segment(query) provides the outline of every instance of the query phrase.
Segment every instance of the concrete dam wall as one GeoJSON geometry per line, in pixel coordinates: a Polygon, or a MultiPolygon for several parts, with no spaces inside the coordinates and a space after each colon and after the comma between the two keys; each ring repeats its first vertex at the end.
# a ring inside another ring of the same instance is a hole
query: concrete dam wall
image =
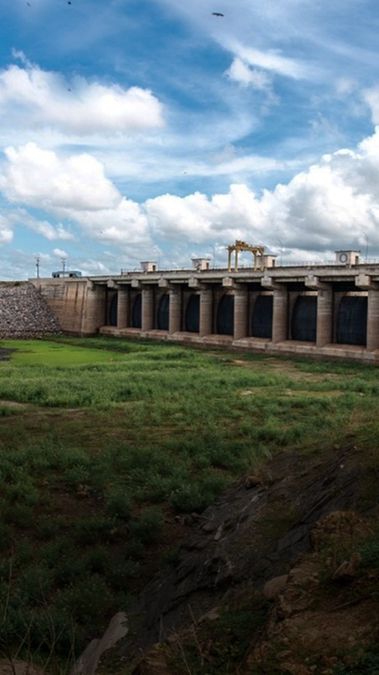
{"type": "Polygon", "coordinates": [[[39,279],[34,283],[57,317],[64,332],[83,336],[99,334],[127,337],[146,338],[265,351],[271,353],[294,353],[306,355],[349,358],[379,363],[379,265],[356,264],[294,267],[261,270],[247,269],[229,272],[224,269],[171,271],[133,272],[120,275],[73,279],[39,279]]]}
{"type": "Polygon", "coordinates": [[[24,282],[0,283],[0,338],[32,338],[60,334],[60,329],[59,322],[44,298],[37,290],[32,283],[24,282]]]}

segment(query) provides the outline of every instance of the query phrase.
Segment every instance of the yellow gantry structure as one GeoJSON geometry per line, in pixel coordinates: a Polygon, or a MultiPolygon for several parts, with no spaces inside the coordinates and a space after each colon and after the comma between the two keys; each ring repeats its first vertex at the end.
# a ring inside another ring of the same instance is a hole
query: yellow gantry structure
{"type": "Polygon", "coordinates": [[[264,246],[254,246],[240,240],[236,240],[234,244],[227,246],[228,254],[228,271],[231,272],[232,270],[232,253],[234,252],[235,256],[234,263],[234,271],[238,271],[238,256],[239,252],[243,252],[247,251],[253,253],[254,263],[254,268],[255,270],[264,268],[264,246]]]}

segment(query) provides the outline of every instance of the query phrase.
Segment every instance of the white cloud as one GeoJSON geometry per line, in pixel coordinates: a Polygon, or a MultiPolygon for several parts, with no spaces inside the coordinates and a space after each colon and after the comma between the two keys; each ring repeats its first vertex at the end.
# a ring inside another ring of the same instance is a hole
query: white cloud
{"type": "Polygon", "coordinates": [[[72,218],[89,236],[100,241],[111,243],[126,249],[144,246],[147,248],[153,246],[150,236],[147,218],[140,205],[137,203],[124,197],[120,201],[115,207],[107,209],[99,209],[96,211],[75,211],[67,212],[67,216],[72,218]]]}
{"type": "Polygon", "coordinates": [[[49,240],[74,240],[75,238],[73,234],[65,228],[63,224],[59,223],[54,225],[47,220],[34,218],[26,209],[18,209],[18,210],[10,214],[9,218],[13,223],[25,225],[25,226],[49,240]]]}
{"type": "Polygon", "coordinates": [[[6,244],[12,241],[13,235],[13,233],[11,225],[8,219],[0,214],[0,244],[6,244]]]}
{"type": "Polygon", "coordinates": [[[204,194],[197,192],[182,198],[174,195],[167,194],[147,201],[145,205],[147,214],[154,230],[161,236],[179,239],[184,237],[194,243],[199,244],[213,240],[226,240],[243,237],[250,228],[253,222],[263,223],[265,219],[260,202],[249,188],[245,185],[231,185],[229,193],[225,194],[216,194],[209,198],[204,194]]]}
{"type": "Polygon", "coordinates": [[[113,134],[129,134],[163,127],[163,109],[161,104],[151,91],[136,86],[125,89],[116,84],[105,85],[98,82],[90,82],[81,76],[68,80],[58,73],[45,71],[27,62],[23,53],[15,52],[19,59],[21,53],[24,66],[11,65],[0,72],[0,114],[5,121],[11,115],[12,125],[35,129],[53,127],[63,132],[85,136],[98,133],[113,134]]]}
{"type": "Polygon", "coordinates": [[[53,249],[53,255],[60,258],[65,258],[65,260],[68,256],[67,252],[65,250],[57,248],[53,249]]]}
{"type": "Polygon", "coordinates": [[[19,148],[10,147],[5,150],[5,154],[8,161],[0,178],[0,188],[10,202],[16,202],[47,209],[77,209],[94,210],[102,208],[109,208],[117,205],[121,199],[120,194],[110,181],[106,178],[102,164],[89,154],[79,154],[64,158],[58,156],[55,152],[42,149],[34,143],[29,143],[19,148]]]}
{"type": "Polygon", "coordinates": [[[210,197],[199,192],[183,197],[168,194],[146,201],[146,211],[153,228],[161,237],[172,238],[198,244],[215,241],[228,243],[236,238],[243,238],[274,247],[279,245],[304,252],[329,251],[342,247],[355,247],[364,244],[367,236],[371,249],[379,250],[379,128],[374,135],[364,140],[355,151],[344,149],[326,156],[307,170],[299,173],[287,184],[278,184],[273,191],[265,190],[259,197],[244,184],[233,184],[227,194],[216,194],[210,197]]]}
{"type": "Polygon", "coordinates": [[[368,105],[371,110],[372,120],[375,125],[379,123],[379,86],[377,86],[372,88],[368,89],[363,92],[363,97],[365,101],[368,105]]]}
{"type": "Polygon", "coordinates": [[[344,97],[350,95],[357,87],[357,82],[353,79],[345,77],[339,77],[336,82],[336,91],[339,96],[344,97]]]}
{"type": "MultiPolygon", "coordinates": [[[[139,204],[122,196],[105,174],[103,165],[91,155],[85,154],[63,157],[52,151],[39,148],[36,144],[30,143],[19,148],[8,148],[5,152],[7,161],[0,179],[0,188],[9,201],[46,210],[47,212],[77,224],[91,238],[125,247],[132,245],[149,247],[151,243],[147,219],[139,204]]],[[[51,240],[55,239],[70,240],[73,235],[61,224],[52,225],[48,221],[35,219],[23,209],[13,214],[13,219],[26,225],[51,240]]]]}
{"type": "Polygon", "coordinates": [[[253,66],[257,66],[261,69],[271,71],[279,75],[289,77],[295,79],[299,79],[308,78],[312,72],[312,68],[295,59],[284,56],[278,51],[269,50],[265,51],[252,47],[248,47],[237,41],[231,40],[228,46],[231,51],[244,63],[253,66]]]}
{"type": "MultiPolygon", "coordinates": [[[[234,182],[227,192],[208,195],[198,191],[183,197],[167,193],[148,200],[140,204],[123,196],[106,177],[102,164],[89,155],[62,157],[50,151],[45,151],[32,144],[6,152],[6,163],[0,183],[6,196],[14,202],[44,208],[48,213],[80,228],[87,238],[115,246],[120,256],[125,255],[130,259],[157,255],[157,242],[166,242],[166,248],[222,245],[239,238],[286,250],[289,255],[315,259],[322,252],[329,252],[337,248],[364,246],[367,238],[371,252],[379,250],[379,128],[373,135],[363,140],[355,150],[343,149],[323,157],[307,169],[299,172],[286,184],[279,184],[273,189],[257,194],[244,182],[234,182]]],[[[35,229],[48,239],[69,237],[70,231],[60,223],[30,217],[24,223],[35,229]]],[[[232,147],[226,156],[221,158],[221,169],[226,164],[240,172],[251,169],[253,158],[244,166],[245,158],[237,158],[232,147]]],[[[0,221],[3,242],[12,237],[12,217],[0,221]]]]}
{"type": "Polygon", "coordinates": [[[270,88],[271,81],[267,74],[261,70],[251,68],[239,58],[235,57],[230,67],[226,72],[226,74],[230,79],[239,83],[245,86],[250,86],[258,90],[264,91],[270,88]]]}

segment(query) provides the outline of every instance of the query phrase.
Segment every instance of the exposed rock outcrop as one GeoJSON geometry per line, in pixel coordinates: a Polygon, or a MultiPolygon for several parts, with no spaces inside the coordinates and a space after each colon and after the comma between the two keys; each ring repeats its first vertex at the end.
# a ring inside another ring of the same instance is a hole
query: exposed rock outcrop
{"type": "MultiPolygon", "coordinates": [[[[331,514],[355,510],[357,519],[369,513],[377,504],[377,497],[361,499],[372,478],[372,472],[362,459],[362,452],[355,445],[341,449],[329,448],[314,455],[287,452],[276,456],[262,468],[259,480],[247,484],[245,480],[227,490],[215,503],[200,515],[195,513],[186,523],[188,533],[171,567],[161,571],[147,586],[130,612],[130,633],[118,653],[129,661],[135,659],[137,653],[145,652],[149,655],[139,663],[134,672],[139,674],[176,673],[175,666],[164,666],[166,655],[169,661],[173,653],[169,641],[179,635],[181,643],[187,642],[186,631],[192,631],[195,624],[202,640],[200,657],[208,658],[207,648],[203,647],[205,629],[200,619],[216,607],[237,605],[237,614],[245,605],[257,607],[257,615],[266,612],[262,603],[276,602],[288,585],[288,576],[298,558],[312,547],[318,547],[329,526],[333,540],[335,527],[340,531],[344,520],[331,514]],[[316,524],[324,518],[321,530],[316,524]]],[[[345,558],[332,561],[331,578],[336,573],[344,560],[355,569],[360,557],[348,554],[345,558]]],[[[317,580],[305,566],[301,569],[311,584],[317,580]]],[[[345,585],[346,571],[343,578],[332,581],[338,587],[345,585]]],[[[356,523],[349,517],[346,525],[356,531],[356,523]]]]}

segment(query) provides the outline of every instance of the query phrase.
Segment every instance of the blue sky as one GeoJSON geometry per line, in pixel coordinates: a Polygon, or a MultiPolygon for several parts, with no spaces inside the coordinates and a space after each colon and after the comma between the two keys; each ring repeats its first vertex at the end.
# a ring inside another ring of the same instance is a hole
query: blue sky
{"type": "Polygon", "coordinates": [[[49,276],[65,256],[69,266],[90,274],[119,272],[120,268],[135,268],[140,260],[156,259],[162,267],[186,266],[192,255],[215,255],[217,264],[225,262],[225,246],[237,237],[265,245],[288,261],[329,260],[336,248],[360,248],[371,257],[379,256],[379,133],[374,129],[379,120],[378,30],[379,8],[374,0],[203,0],[180,3],[175,0],[93,0],[0,0],[0,254],[3,279],[32,277],[36,255],[40,256],[42,273],[49,276]]]}

